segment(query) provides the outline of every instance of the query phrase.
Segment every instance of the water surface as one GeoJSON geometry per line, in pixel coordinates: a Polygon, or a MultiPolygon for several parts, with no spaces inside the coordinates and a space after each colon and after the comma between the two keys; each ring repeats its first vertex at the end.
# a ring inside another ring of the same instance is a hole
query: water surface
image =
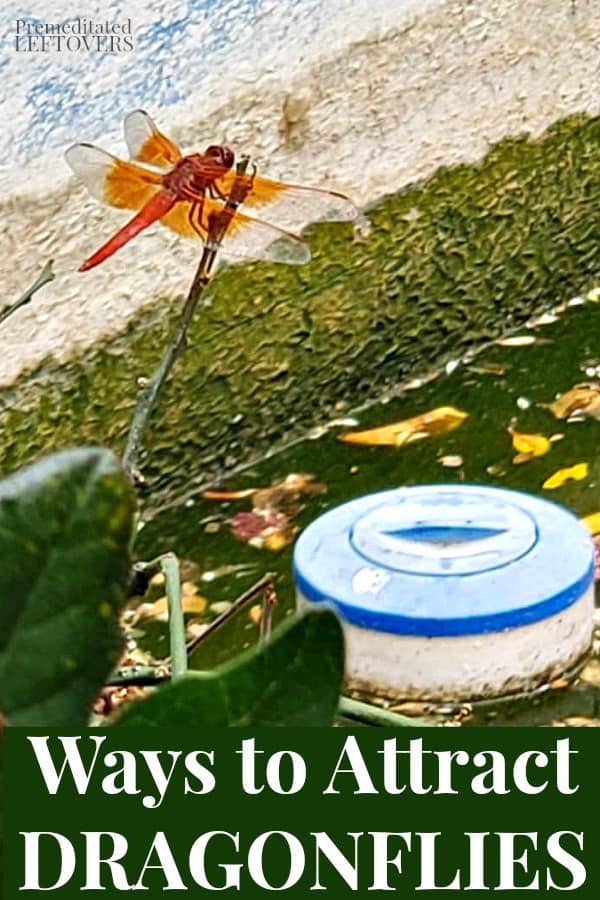
{"type": "MultiPolygon", "coordinates": [[[[235,490],[268,486],[293,473],[310,473],[327,491],[305,496],[294,524],[300,529],[328,508],[364,494],[399,486],[438,482],[487,484],[528,491],[565,505],[581,517],[600,509],[600,423],[592,418],[560,421],[544,406],[577,383],[600,379],[600,353],[596,336],[600,327],[600,304],[577,300],[552,323],[521,330],[520,337],[529,343],[513,346],[492,345],[466,362],[456,361],[431,382],[413,388],[358,413],[340,405],[341,422],[353,417],[360,428],[395,422],[441,406],[454,406],[468,413],[465,423],[454,431],[401,447],[363,447],[340,442],[337,434],[350,429],[349,423],[326,427],[267,461],[231,478],[219,488],[235,490]],[[555,438],[548,454],[515,466],[509,426],[520,432],[541,434],[555,438]],[[570,481],[556,491],[543,490],[542,483],[557,470],[582,462],[588,463],[588,475],[583,481],[570,481]]],[[[139,550],[145,557],[171,549],[196,564],[197,589],[212,603],[231,601],[267,571],[275,573],[279,600],[278,619],[294,608],[290,545],[278,553],[241,543],[233,536],[229,521],[238,512],[251,510],[251,497],[228,503],[208,501],[197,495],[178,507],[164,510],[144,526],[139,539],[139,550]],[[213,579],[211,573],[244,565],[248,567],[213,579]]],[[[598,698],[595,686],[584,682],[568,691],[552,690],[534,700],[480,711],[481,721],[545,722],[574,715],[595,716],[598,698]]],[[[257,626],[242,611],[223,630],[222,634],[200,647],[193,660],[196,667],[211,667],[256,640],[257,626]]],[[[587,673],[595,679],[595,667],[587,673]]]]}

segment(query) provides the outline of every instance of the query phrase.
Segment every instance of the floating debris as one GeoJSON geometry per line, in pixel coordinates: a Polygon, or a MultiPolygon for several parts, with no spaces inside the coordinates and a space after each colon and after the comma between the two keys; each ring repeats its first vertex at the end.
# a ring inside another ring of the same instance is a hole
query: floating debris
{"type": "Polygon", "coordinates": [[[241,576],[249,574],[256,570],[256,566],[249,564],[224,564],[214,569],[205,571],[200,574],[200,579],[205,582],[211,582],[220,578],[232,575],[241,576]]]}
{"type": "Polygon", "coordinates": [[[537,404],[541,407],[549,409],[557,419],[567,419],[578,415],[595,418],[600,418],[600,382],[588,382],[577,384],[565,393],[558,396],[556,400],[549,404],[537,404]]]}
{"type": "MultiPolygon", "coordinates": [[[[164,596],[152,603],[141,603],[133,610],[133,614],[130,620],[130,624],[134,625],[147,620],[168,621],[168,598],[164,596]]],[[[183,612],[189,614],[203,614],[207,608],[207,599],[199,594],[195,584],[184,581],[181,586],[181,600],[183,612]]]]}
{"type": "Polygon", "coordinates": [[[522,464],[536,457],[544,456],[550,449],[551,445],[549,439],[542,435],[538,434],[533,434],[519,433],[509,426],[508,430],[512,437],[512,444],[517,453],[512,460],[513,464],[522,464]]]}
{"type": "Polygon", "coordinates": [[[572,480],[577,481],[584,480],[588,475],[588,464],[584,462],[575,464],[571,467],[561,468],[543,482],[542,488],[548,490],[553,490],[561,487],[568,481],[572,480]]]}
{"type": "Polygon", "coordinates": [[[253,509],[261,511],[278,511],[285,509],[291,516],[299,512],[299,501],[302,496],[322,494],[326,491],[326,486],[319,482],[315,481],[313,475],[304,473],[290,473],[283,480],[277,481],[268,487],[257,489],[253,497],[253,509]]]}
{"type": "Polygon", "coordinates": [[[477,365],[470,364],[468,370],[476,374],[489,375],[500,377],[504,376],[507,371],[507,366],[497,363],[489,362],[485,362],[477,365]]]}
{"type": "Polygon", "coordinates": [[[433,711],[437,711],[434,704],[421,701],[404,701],[390,706],[391,711],[399,714],[411,717],[422,717],[433,711]]]}
{"type": "Polygon", "coordinates": [[[556,313],[545,313],[540,316],[533,321],[534,326],[543,326],[553,324],[558,321],[559,317],[556,313]]]}
{"type": "Polygon", "coordinates": [[[521,410],[524,411],[530,408],[532,402],[527,398],[521,396],[517,398],[516,403],[517,407],[521,410]]]}
{"type": "Polygon", "coordinates": [[[597,378],[600,374],[600,366],[596,365],[589,365],[584,368],[584,372],[588,378],[597,378]]]}
{"type": "MultiPolygon", "coordinates": [[[[304,473],[290,473],[282,480],[276,481],[271,486],[236,490],[209,490],[204,492],[203,498],[225,502],[252,498],[252,510],[238,512],[226,522],[235,538],[256,547],[279,551],[289,544],[295,537],[298,528],[292,522],[293,517],[301,510],[301,496],[321,493],[326,490],[326,486],[314,480],[314,476],[304,473]]],[[[204,581],[218,576],[213,571],[208,578],[205,573],[204,581]]],[[[226,573],[233,571],[229,566],[226,573]]]]}
{"type": "Polygon", "coordinates": [[[565,727],[596,727],[600,726],[600,719],[581,716],[569,716],[558,722],[551,722],[553,726],[557,725],[565,727]]]}
{"type": "Polygon", "coordinates": [[[254,494],[256,490],[255,488],[250,488],[233,491],[222,491],[209,489],[204,491],[202,495],[203,499],[221,501],[230,501],[244,499],[254,494]]]}
{"type": "Polygon", "coordinates": [[[338,427],[356,427],[359,423],[357,419],[352,417],[348,417],[344,418],[338,418],[333,420],[329,422],[329,428],[338,427]]]}
{"type": "Polygon", "coordinates": [[[535,344],[538,340],[534,335],[518,335],[501,339],[496,342],[498,346],[507,347],[520,347],[529,346],[535,344]]]}
{"type": "Polygon", "coordinates": [[[462,456],[458,455],[446,455],[439,458],[439,462],[442,466],[450,468],[458,468],[462,466],[464,462],[462,456]]]}
{"type": "Polygon", "coordinates": [[[121,685],[119,686],[105,686],[101,690],[93,705],[93,712],[95,716],[100,722],[124,705],[143,698],[148,692],[148,688],[141,687],[134,685],[121,685]]]}
{"type": "Polygon", "coordinates": [[[600,534],[600,511],[598,512],[592,513],[585,516],[580,519],[581,523],[589,530],[592,535],[600,534]]]}
{"type": "Polygon", "coordinates": [[[229,601],[224,600],[222,601],[215,601],[210,604],[210,612],[216,615],[221,615],[229,610],[233,604],[229,601]]]}
{"type": "Polygon", "coordinates": [[[393,446],[400,447],[406,444],[432,436],[448,432],[460,426],[469,414],[452,407],[444,406],[412,418],[372,429],[339,435],[339,439],[348,443],[372,446],[393,446]]]}
{"type": "Polygon", "coordinates": [[[198,640],[208,629],[210,627],[208,623],[202,623],[194,620],[186,624],[186,636],[188,640],[198,640]]]}
{"type": "Polygon", "coordinates": [[[283,505],[288,505],[289,501],[295,503],[302,494],[316,494],[323,493],[326,489],[325,485],[315,481],[313,475],[302,473],[289,473],[284,480],[277,481],[268,487],[250,488],[235,490],[216,490],[210,489],[203,492],[203,498],[208,500],[225,501],[239,500],[253,497],[253,508],[260,510],[267,510],[278,509],[283,505]]]}
{"type": "Polygon", "coordinates": [[[240,512],[233,516],[229,524],[234,537],[238,540],[260,549],[280,550],[291,542],[295,536],[297,529],[290,521],[287,515],[282,512],[260,512],[254,511],[240,512]]]}
{"type": "Polygon", "coordinates": [[[248,617],[253,624],[257,625],[260,623],[262,616],[262,604],[255,604],[251,606],[248,612],[248,617]]]}

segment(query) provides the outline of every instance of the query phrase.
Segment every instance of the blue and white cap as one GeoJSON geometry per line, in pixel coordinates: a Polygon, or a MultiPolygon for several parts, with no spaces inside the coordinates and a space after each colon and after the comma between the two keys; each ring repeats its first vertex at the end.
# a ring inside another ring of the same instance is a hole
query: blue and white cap
{"type": "Polygon", "coordinates": [[[363,497],[332,509],[308,526],[298,539],[294,554],[294,575],[298,592],[309,602],[331,604],[348,623],[367,629],[424,637],[469,635],[495,632],[540,621],[570,606],[591,586],[594,576],[594,549],[590,535],[573,514],[554,503],[515,491],[481,486],[435,485],[391,490],[363,497]]]}

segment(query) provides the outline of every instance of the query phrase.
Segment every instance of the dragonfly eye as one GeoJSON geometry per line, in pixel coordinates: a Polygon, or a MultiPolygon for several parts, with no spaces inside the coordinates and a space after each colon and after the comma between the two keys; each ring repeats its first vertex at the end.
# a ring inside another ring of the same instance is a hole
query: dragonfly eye
{"type": "Polygon", "coordinates": [[[229,170],[232,166],[234,161],[234,155],[231,149],[225,146],[215,145],[210,145],[205,152],[205,155],[224,167],[229,170]]]}

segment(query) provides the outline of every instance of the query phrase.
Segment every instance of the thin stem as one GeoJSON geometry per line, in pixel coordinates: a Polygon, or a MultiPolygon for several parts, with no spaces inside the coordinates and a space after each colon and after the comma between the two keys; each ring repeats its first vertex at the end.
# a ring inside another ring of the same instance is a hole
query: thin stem
{"type": "Polygon", "coordinates": [[[53,280],[55,276],[52,269],[53,264],[53,260],[49,260],[33,283],[18,300],[3,309],[0,313],[0,325],[12,314],[22,307],[30,302],[34,294],[41,288],[53,280]]]}
{"type": "Polygon", "coordinates": [[[209,274],[203,271],[206,261],[207,251],[205,249],[189,293],[186,299],[178,325],[165,354],[148,383],[138,396],[123,458],[123,466],[130,476],[139,478],[137,471],[137,465],[142,446],[142,441],[151,415],[162,388],[175,362],[185,347],[187,339],[187,331],[205,286],[209,281],[209,274]]]}
{"type": "MultiPolygon", "coordinates": [[[[197,637],[192,639],[185,648],[188,655],[203,641],[223,625],[243,607],[263,594],[264,602],[268,601],[271,610],[276,602],[275,591],[272,574],[268,572],[259,581],[241,595],[197,637]]],[[[168,675],[161,674],[161,666],[125,666],[114,671],[108,685],[135,684],[142,684],[146,685],[157,684],[168,679],[168,675]]],[[[166,584],[167,578],[164,562],[165,556],[158,556],[157,558],[145,563],[136,563],[136,567],[141,571],[151,574],[162,571],[165,575],[165,586],[167,590],[167,599],[169,599],[169,592],[166,584]]],[[[175,678],[175,655],[173,649],[173,638],[171,634],[171,677],[175,678]]],[[[169,628],[171,621],[171,614],[169,606],[169,628]]],[[[261,620],[261,635],[264,627],[261,620]]]]}
{"type": "Polygon", "coordinates": [[[364,703],[341,695],[338,707],[338,713],[343,717],[373,726],[390,727],[422,727],[436,724],[431,720],[420,718],[413,718],[395,713],[378,706],[364,703]]]}
{"type": "Polygon", "coordinates": [[[174,682],[187,673],[187,654],[184,616],[182,607],[179,563],[176,556],[170,552],[161,557],[161,568],[165,578],[165,588],[168,604],[171,663],[171,677],[174,682]]]}
{"type": "Polygon", "coordinates": [[[274,593],[273,577],[271,573],[267,573],[255,584],[235,600],[227,610],[226,610],[213,621],[208,628],[190,642],[187,647],[188,654],[195,650],[199,644],[203,642],[243,607],[252,600],[265,593],[274,593]]]}
{"type": "Polygon", "coordinates": [[[273,582],[271,577],[271,583],[265,590],[263,596],[260,624],[259,640],[262,642],[268,639],[271,633],[273,613],[274,607],[277,602],[277,596],[274,587],[273,582]]]}
{"type": "Polygon", "coordinates": [[[133,565],[134,570],[144,573],[149,577],[151,577],[161,571],[162,571],[162,563],[163,555],[160,555],[148,561],[138,561],[133,565]]]}
{"type": "Polygon", "coordinates": [[[184,304],[181,316],[170,343],[161,361],[147,384],[139,394],[129,432],[123,458],[124,469],[134,482],[141,480],[138,465],[144,435],[153,410],[165,382],[176,360],[186,347],[188,330],[201,297],[210,280],[216,257],[222,241],[239,205],[243,202],[252,185],[252,179],[244,176],[250,160],[246,157],[242,157],[236,168],[236,175],[231,192],[223,208],[217,213],[211,213],[209,217],[208,237],[205,243],[200,261],[184,304]]]}
{"type": "MultiPolygon", "coordinates": [[[[277,600],[272,573],[268,573],[241,595],[199,635],[186,645],[185,624],[181,596],[180,570],[177,557],[170,552],[148,561],[135,563],[134,570],[149,578],[159,572],[163,573],[165,580],[165,591],[168,603],[171,661],[171,679],[175,680],[188,672],[188,656],[202,642],[216,631],[237,612],[251,601],[263,594],[262,615],[260,625],[260,641],[269,636],[271,627],[272,610],[277,600]]],[[[153,675],[157,670],[152,667],[125,667],[115,671],[109,683],[111,685],[126,684],[152,684],[166,679],[163,674],[153,675]]]]}

